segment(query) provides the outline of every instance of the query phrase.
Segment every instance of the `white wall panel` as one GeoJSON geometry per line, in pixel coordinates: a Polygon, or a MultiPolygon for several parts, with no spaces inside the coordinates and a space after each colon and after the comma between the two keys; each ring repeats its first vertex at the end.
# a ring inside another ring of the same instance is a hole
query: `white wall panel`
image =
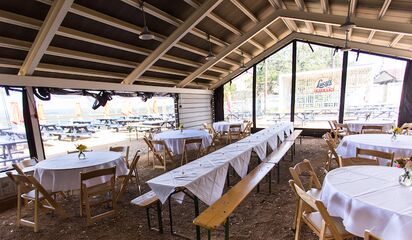
{"type": "Polygon", "coordinates": [[[212,123],[212,105],[211,107],[212,94],[192,94],[180,93],[179,96],[179,100],[178,104],[179,110],[179,119],[186,129],[198,129],[202,128],[203,123],[212,123]]]}

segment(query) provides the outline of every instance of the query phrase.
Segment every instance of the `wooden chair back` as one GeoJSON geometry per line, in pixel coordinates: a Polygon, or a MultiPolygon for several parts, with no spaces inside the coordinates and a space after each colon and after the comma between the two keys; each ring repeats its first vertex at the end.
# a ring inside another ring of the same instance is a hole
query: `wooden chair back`
{"type": "Polygon", "coordinates": [[[23,169],[20,164],[16,163],[13,163],[12,165],[13,167],[19,175],[26,175],[23,171],[23,169]]]}
{"type": "Polygon", "coordinates": [[[329,149],[327,163],[326,161],[325,168],[328,172],[331,168],[332,162],[332,160],[335,160],[336,163],[339,167],[339,156],[337,152],[336,151],[336,146],[337,148],[335,141],[332,139],[325,139],[325,140],[327,144],[329,149]]]}
{"type": "Polygon", "coordinates": [[[81,186],[80,203],[80,214],[83,215],[83,210],[85,210],[87,219],[87,225],[90,225],[99,220],[105,217],[112,216],[116,213],[116,203],[115,182],[116,166],[110,168],[100,169],[82,173],[80,173],[81,186]],[[104,204],[111,204],[111,209],[103,213],[100,213],[96,215],[91,215],[91,206],[95,206],[104,204]],[[87,186],[86,181],[102,177],[110,177],[109,181],[104,183],[91,186],[87,186]],[[106,199],[109,194],[110,199],[106,199]],[[92,199],[97,201],[91,202],[92,199]],[[101,198],[97,198],[98,195],[101,198]]]}
{"type": "Polygon", "coordinates": [[[393,152],[389,153],[390,152],[385,152],[381,151],[368,149],[356,148],[356,157],[363,156],[369,156],[375,158],[376,160],[381,159],[385,159],[390,161],[388,165],[393,167],[394,157],[395,159],[394,154],[393,152]]]}
{"type": "Polygon", "coordinates": [[[339,157],[339,166],[342,167],[350,166],[363,165],[379,165],[379,162],[375,159],[366,158],[356,157],[345,158],[339,157]]]}
{"type": "Polygon", "coordinates": [[[242,137],[246,137],[251,135],[251,131],[253,122],[249,121],[246,121],[244,129],[242,133],[242,137]]]}
{"type": "Polygon", "coordinates": [[[173,160],[173,156],[166,144],[164,140],[150,140],[151,144],[153,147],[154,160],[157,159],[159,161],[160,165],[157,165],[153,160],[153,167],[154,169],[159,168],[164,169],[165,172],[167,170],[167,166],[166,163],[168,159],[172,161],[173,160]]]}
{"type": "MultiPolygon", "coordinates": [[[[293,180],[290,180],[289,183],[299,198],[299,202],[298,219],[299,217],[298,225],[296,229],[296,234],[299,235],[300,231],[300,227],[301,221],[299,220],[303,218],[303,212],[310,213],[314,210],[318,212],[322,218],[322,222],[320,231],[316,231],[313,227],[312,230],[319,236],[324,233],[329,229],[330,232],[334,239],[343,239],[343,238],[329,213],[328,213],[327,209],[321,201],[315,199],[298,186],[293,180]],[[310,206],[310,208],[305,208],[304,205],[310,206]]],[[[310,219],[306,217],[305,221],[313,226],[314,226],[314,223],[309,223],[310,219]]],[[[300,238],[295,236],[295,240],[300,238]]]]}
{"type": "Polygon", "coordinates": [[[403,134],[409,135],[410,131],[412,128],[412,123],[405,123],[400,127],[403,134]]]}
{"type": "Polygon", "coordinates": [[[364,240],[384,240],[376,236],[371,233],[370,232],[369,230],[365,230],[364,235],[364,240]]]}
{"type": "Polygon", "coordinates": [[[196,148],[194,149],[195,159],[199,158],[202,154],[202,145],[203,139],[201,138],[194,138],[190,139],[186,139],[184,140],[182,157],[181,158],[181,167],[183,164],[183,162],[187,163],[188,161],[188,156],[187,156],[189,151],[191,151],[187,148],[194,145],[196,145],[196,148]]]}
{"type": "Polygon", "coordinates": [[[121,185],[118,193],[116,198],[116,202],[118,201],[121,196],[124,192],[129,182],[133,180],[134,177],[136,181],[136,186],[138,190],[139,195],[141,195],[141,190],[140,181],[138,173],[138,162],[140,158],[139,152],[136,152],[136,153],[130,165],[130,167],[127,175],[121,177],[122,179],[121,185]]]}
{"type": "Polygon", "coordinates": [[[126,164],[126,165],[129,169],[129,160],[130,146],[111,146],[110,148],[109,146],[109,151],[118,152],[123,154],[124,160],[126,164]]]}
{"type": "Polygon", "coordinates": [[[386,133],[383,130],[383,126],[373,125],[365,125],[367,126],[362,126],[361,130],[361,134],[381,134],[386,133]]]}
{"type": "Polygon", "coordinates": [[[352,133],[349,128],[347,124],[343,124],[339,123],[335,122],[337,123],[334,123],[335,127],[334,136],[337,141],[339,138],[339,137],[351,135],[352,133]]]}
{"type": "Polygon", "coordinates": [[[241,124],[234,124],[230,125],[228,133],[228,143],[233,143],[231,142],[235,139],[239,140],[241,138],[242,132],[241,128],[241,124]]]}
{"type": "Polygon", "coordinates": [[[301,188],[306,190],[310,190],[312,188],[321,189],[321,184],[318,178],[314,169],[309,160],[305,159],[302,162],[298,163],[293,167],[290,167],[289,170],[295,183],[296,184],[301,188]],[[303,183],[302,182],[302,178],[306,176],[307,176],[309,177],[308,186],[309,187],[305,188],[303,183]]]}

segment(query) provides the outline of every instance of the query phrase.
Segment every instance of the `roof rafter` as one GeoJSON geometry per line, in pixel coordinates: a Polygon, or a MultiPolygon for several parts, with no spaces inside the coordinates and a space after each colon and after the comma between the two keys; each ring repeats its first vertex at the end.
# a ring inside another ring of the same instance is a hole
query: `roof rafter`
{"type": "Polygon", "coordinates": [[[389,47],[394,47],[397,43],[398,45],[398,43],[404,36],[403,34],[399,34],[394,38],[393,39],[389,45],[389,47]]]}
{"type": "MultiPolygon", "coordinates": [[[[356,13],[357,1],[359,0],[351,0],[350,3],[351,4],[350,7],[350,18],[355,17],[356,13]]],[[[353,28],[351,28],[348,33],[348,40],[351,40],[351,37],[353,32],[353,28]]]]}
{"type": "MultiPolygon", "coordinates": [[[[241,11],[255,23],[255,24],[259,22],[259,19],[255,16],[253,12],[248,9],[243,3],[237,0],[231,0],[232,3],[241,11]]],[[[265,28],[264,27],[263,31],[270,36],[273,40],[278,41],[278,39],[275,35],[275,34],[270,31],[269,29],[265,28]]],[[[261,50],[264,50],[264,48],[261,48],[261,50]]],[[[251,40],[253,40],[252,38],[251,40]]]]}
{"type": "MultiPolygon", "coordinates": [[[[308,11],[308,10],[303,0],[295,0],[295,2],[298,7],[300,11],[308,11]]],[[[308,22],[305,21],[305,24],[309,32],[313,34],[313,33],[317,33],[316,32],[312,23],[308,22]]]]}
{"type": "Polygon", "coordinates": [[[214,60],[209,61],[201,66],[178,84],[177,87],[183,87],[194,80],[196,78],[223,58],[232,52],[237,48],[246,42],[257,34],[265,28],[271,24],[279,18],[277,11],[265,19],[261,21],[253,27],[247,32],[243,35],[238,38],[231,44],[219,52],[219,53],[214,60]]]}
{"type": "Polygon", "coordinates": [[[155,62],[178,42],[182,38],[195,26],[211,11],[220,4],[224,0],[208,0],[204,3],[190,15],[190,17],[181,25],[164,41],[152,52],[145,58],[143,62],[136,67],[122,82],[124,84],[133,84],[135,80],[142,76],[144,72],[150,68],[155,62]]]}
{"type": "Polygon", "coordinates": [[[47,15],[37,34],[37,35],[22,65],[19,71],[19,75],[32,75],[36,67],[39,63],[46,50],[53,38],[62,22],[74,0],[55,0],[51,6],[47,15]]]}
{"type": "MultiPolygon", "coordinates": [[[[377,17],[377,20],[381,20],[382,18],[386,13],[392,0],[385,0],[381,9],[377,17]]],[[[369,35],[367,41],[367,43],[371,43],[370,42],[374,36],[376,32],[375,30],[372,30],[369,35]]]]}
{"type": "MultiPolygon", "coordinates": [[[[300,31],[298,27],[295,22],[287,19],[282,19],[284,23],[289,30],[293,32],[295,31],[299,32],[300,31]]],[[[283,0],[268,0],[271,5],[277,9],[287,9],[286,5],[284,4],[283,0]]]]}
{"type": "MultiPolygon", "coordinates": [[[[321,8],[322,8],[322,12],[325,14],[330,14],[330,11],[329,0],[320,0],[321,8]]],[[[326,24],[325,26],[326,26],[327,33],[329,37],[332,37],[333,31],[332,27],[330,25],[326,24]]]]}
{"type": "MultiPolygon", "coordinates": [[[[166,22],[176,27],[177,27],[182,24],[183,24],[184,21],[169,14],[161,10],[146,2],[145,5],[145,12],[166,22]]],[[[196,36],[205,40],[209,39],[207,38],[208,34],[205,32],[197,28],[193,28],[190,32],[192,34],[196,36]]],[[[215,44],[221,47],[224,47],[230,44],[224,41],[213,36],[210,36],[210,41],[215,44]]],[[[139,0],[123,0],[121,1],[133,7],[138,8],[139,4],[139,0]]],[[[248,53],[243,51],[244,55],[245,56],[250,59],[252,58],[251,54],[248,53]]],[[[239,55],[242,54],[240,50],[236,50],[238,51],[234,51],[239,55]]]]}

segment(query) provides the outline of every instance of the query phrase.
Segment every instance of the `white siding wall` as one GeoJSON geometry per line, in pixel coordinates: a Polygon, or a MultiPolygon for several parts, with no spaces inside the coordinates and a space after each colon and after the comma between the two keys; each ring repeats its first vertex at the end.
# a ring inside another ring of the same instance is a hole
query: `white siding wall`
{"type": "Polygon", "coordinates": [[[203,123],[212,123],[212,108],[211,104],[212,94],[189,94],[183,93],[179,95],[179,99],[178,103],[179,111],[179,117],[180,123],[183,123],[184,127],[188,129],[198,129],[202,128],[203,123]]]}

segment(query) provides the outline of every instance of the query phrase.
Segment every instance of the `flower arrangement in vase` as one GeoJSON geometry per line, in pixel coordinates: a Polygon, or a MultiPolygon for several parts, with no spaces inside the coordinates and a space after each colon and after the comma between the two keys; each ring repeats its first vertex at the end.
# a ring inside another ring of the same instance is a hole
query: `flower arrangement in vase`
{"type": "Polygon", "coordinates": [[[397,127],[394,127],[392,130],[392,135],[391,139],[392,141],[396,141],[398,133],[399,134],[401,134],[402,131],[401,128],[397,127]]]}
{"type": "Polygon", "coordinates": [[[78,156],[79,160],[82,160],[86,158],[85,154],[83,153],[87,150],[87,146],[82,144],[77,144],[79,145],[74,145],[76,146],[76,150],[79,152],[78,156]]]}
{"type": "Polygon", "coordinates": [[[182,134],[183,132],[184,127],[183,123],[180,123],[178,128],[181,132],[182,134]]]}
{"type": "Polygon", "coordinates": [[[405,172],[400,176],[399,177],[399,183],[404,186],[412,186],[412,178],[411,174],[412,170],[412,157],[408,158],[404,158],[398,159],[394,161],[396,167],[401,168],[403,168],[405,172]]]}

